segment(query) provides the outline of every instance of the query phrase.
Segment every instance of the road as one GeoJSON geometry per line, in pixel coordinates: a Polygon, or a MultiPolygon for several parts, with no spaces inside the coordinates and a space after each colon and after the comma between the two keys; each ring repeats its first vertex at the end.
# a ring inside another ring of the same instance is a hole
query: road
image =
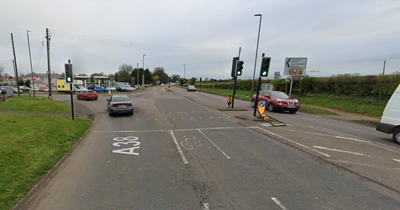
{"type": "MultiPolygon", "coordinates": [[[[16,209],[194,209],[386,209],[398,209],[400,205],[399,193],[400,185],[397,180],[400,163],[399,148],[391,142],[388,136],[375,132],[373,128],[302,113],[291,114],[283,113],[269,113],[273,117],[285,122],[288,126],[272,127],[266,122],[239,119],[235,116],[251,116],[253,112],[250,108],[250,103],[239,100],[235,101],[235,106],[249,109],[246,111],[220,111],[219,108],[226,107],[226,98],[175,88],[170,92],[167,88],[155,87],[145,91],[129,93],[135,108],[134,116],[109,116],[106,107],[106,95],[101,95],[97,101],[74,101],[79,106],[86,105],[95,113],[94,124],[82,141],[49,178],[45,180],[37,191],[16,209]]],[[[54,95],[58,100],[67,101],[68,96],[54,95]]]]}

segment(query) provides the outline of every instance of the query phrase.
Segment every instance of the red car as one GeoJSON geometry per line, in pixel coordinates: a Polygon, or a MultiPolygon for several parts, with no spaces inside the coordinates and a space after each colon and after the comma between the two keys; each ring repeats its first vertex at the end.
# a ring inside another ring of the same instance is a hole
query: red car
{"type": "Polygon", "coordinates": [[[44,92],[44,89],[46,88],[43,87],[38,90],[40,92],[44,92]]]}
{"type": "Polygon", "coordinates": [[[98,93],[97,95],[96,91],[92,90],[83,90],[78,93],[77,97],[78,101],[80,99],[86,100],[91,99],[97,100],[98,98],[98,93]]]}
{"type": "MultiPolygon", "coordinates": [[[[290,97],[283,92],[277,91],[260,91],[259,95],[258,102],[263,101],[264,101],[266,105],[266,109],[271,112],[274,111],[288,111],[291,113],[296,113],[300,107],[300,103],[295,99],[290,98],[290,97]]],[[[256,95],[252,96],[251,106],[254,108],[256,104],[255,99],[256,99],[256,95]]]]}

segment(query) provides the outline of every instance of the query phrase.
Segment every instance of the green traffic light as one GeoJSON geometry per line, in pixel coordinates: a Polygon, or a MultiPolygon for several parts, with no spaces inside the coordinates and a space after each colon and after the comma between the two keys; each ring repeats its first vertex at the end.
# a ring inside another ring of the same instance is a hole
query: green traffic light
{"type": "Polygon", "coordinates": [[[268,73],[264,71],[262,74],[264,76],[268,73]]]}

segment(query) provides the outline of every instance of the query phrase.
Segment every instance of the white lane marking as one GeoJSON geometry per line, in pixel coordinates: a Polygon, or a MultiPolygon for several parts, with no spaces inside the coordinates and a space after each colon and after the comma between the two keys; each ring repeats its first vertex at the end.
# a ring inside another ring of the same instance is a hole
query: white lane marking
{"type": "Polygon", "coordinates": [[[223,154],[225,155],[227,159],[232,159],[224,152],[210,139],[199,129],[197,130],[208,140],[223,154]]]}
{"type": "Polygon", "coordinates": [[[254,127],[247,127],[250,128],[255,128],[259,129],[268,133],[276,136],[283,139],[300,146],[313,151],[322,155],[327,156],[325,157],[330,157],[330,155],[326,154],[314,149],[304,145],[292,140],[285,137],[281,136],[277,134],[264,129],[256,126],[254,127]]]}
{"type": "Polygon", "coordinates": [[[329,148],[318,146],[313,146],[314,148],[323,149],[325,150],[338,152],[350,154],[362,156],[368,157],[372,157],[371,156],[362,154],[362,153],[353,152],[349,151],[342,150],[329,148]]]}
{"type": "Polygon", "coordinates": [[[203,203],[203,209],[205,210],[209,210],[210,208],[208,207],[210,207],[209,203],[203,203]]]}
{"type": "Polygon", "coordinates": [[[184,163],[184,164],[188,164],[188,162],[184,154],[183,153],[182,149],[180,147],[174,134],[173,135],[173,131],[170,132],[173,139],[176,145],[179,152],[184,163]]]}
{"type": "Polygon", "coordinates": [[[97,131],[93,131],[91,132],[100,133],[117,133],[138,132],[168,132],[172,131],[176,132],[183,131],[196,131],[200,129],[201,130],[218,130],[241,129],[256,128],[254,127],[247,127],[249,128],[243,127],[217,127],[213,128],[200,128],[184,129],[166,130],[134,130],[114,131],[107,131],[101,130],[97,131]]]}
{"type": "Polygon", "coordinates": [[[400,162],[400,160],[396,159],[392,159],[395,160],[393,161],[400,162]]]}
{"type": "Polygon", "coordinates": [[[306,132],[293,130],[289,130],[287,131],[297,132],[309,134],[321,136],[331,137],[341,139],[351,140],[354,141],[366,143],[371,143],[371,141],[367,141],[353,138],[348,137],[338,136],[327,134],[318,133],[312,132],[306,132]]]}
{"type": "Polygon", "coordinates": [[[281,207],[281,209],[286,210],[287,208],[277,199],[278,198],[272,197],[271,198],[277,205],[281,207]]]}

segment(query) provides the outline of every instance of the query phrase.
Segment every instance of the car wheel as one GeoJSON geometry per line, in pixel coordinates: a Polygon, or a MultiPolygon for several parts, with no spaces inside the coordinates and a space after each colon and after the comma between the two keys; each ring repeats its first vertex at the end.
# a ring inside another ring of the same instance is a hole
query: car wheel
{"type": "Polygon", "coordinates": [[[98,98],[95,98],[96,101],[98,98]]]}
{"type": "Polygon", "coordinates": [[[251,107],[254,108],[256,104],[254,98],[251,102],[251,107]]]}
{"type": "Polygon", "coordinates": [[[84,97],[84,101],[86,101],[87,100],[85,96],[84,97]]]}
{"type": "Polygon", "coordinates": [[[298,111],[296,110],[290,110],[289,112],[293,114],[294,114],[298,111]]]}
{"type": "Polygon", "coordinates": [[[110,110],[109,112],[109,116],[112,116],[112,112],[110,110]]]}
{"type": "Polygon", "coordinates": [[[398,144],[400,144],[400,128],[398,128],[393,134],[393,140],[398,144]]]}
{"type": "Polygon", "coordinates": [[[270,112],[273,112],[275,108],[273,103],[269,103],[271,104],[268,104],[267,110],[270,112]]]}
{"type": "Polygon", "coordinates": [[[77,94],[77,100],[80,100],[78,96],[77,94]]]}

